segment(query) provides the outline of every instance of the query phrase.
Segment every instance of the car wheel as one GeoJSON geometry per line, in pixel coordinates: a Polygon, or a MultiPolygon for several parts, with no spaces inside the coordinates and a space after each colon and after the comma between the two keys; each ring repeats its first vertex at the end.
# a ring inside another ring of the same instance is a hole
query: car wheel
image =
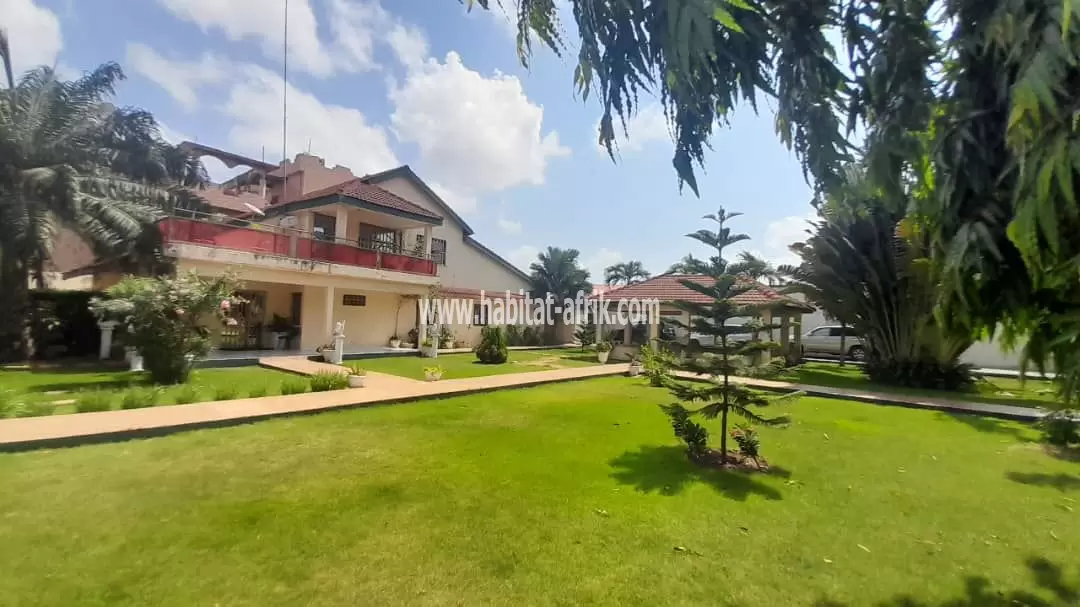
{"type": "Polygon", "coordinates": [[[863,361],[865,358],[865,349],[861,346],[852,346],[849,351],[849,356],[852,360],[859,361],[863,361]]]}

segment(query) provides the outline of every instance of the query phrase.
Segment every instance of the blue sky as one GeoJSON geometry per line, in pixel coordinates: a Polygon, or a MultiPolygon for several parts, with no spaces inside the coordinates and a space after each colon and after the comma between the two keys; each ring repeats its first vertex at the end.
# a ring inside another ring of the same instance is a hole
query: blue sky
{"type": "MultiPolygon", "coordinates": [[[[747,248],[780,263],[792,260],[785,246],[801,237],[811,195],[796,160],[777,140],[767,106],[758,117],[747,108],[737,112],[731,127],[718,133],[700,179],[701,199],[679,189],[670,161],[672,145],[658,108],[647,99],[614,163],[595,147],[599,105],[574,97],[571,62],[538,47],[529,71],[517,63],[511,24],[502,12],[468,11],[453,0],[290,0],[288,154],[306,150],[362,174],[408,163],[469,221],[481,241],[523,267],[545,246],[574,247],[594,274],[610,263],[636,258],[658,273],[687,253],[707,253],[683,235],[706,225],[699,218],[719,206],[746,214],[732,226],[754,237],[747,248]]],[[[186,138],[276,162],[282,156],[281,93],[283,0],[0,0],[0,26],[8,28],[18,69],[41,63],[54,64],[65,73],[76,73],[108,60],[121,63],[129,77],[119,92],[119,102],[152,110],[171,139],[186,138]]],[[[225,167],[210,165],[213,176],[228,176],[225,167]]]]}

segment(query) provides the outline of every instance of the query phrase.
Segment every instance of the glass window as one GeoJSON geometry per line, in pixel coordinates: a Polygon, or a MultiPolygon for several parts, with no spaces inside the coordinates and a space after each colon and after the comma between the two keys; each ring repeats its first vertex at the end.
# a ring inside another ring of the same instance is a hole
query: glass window
{"type": "Polygon", "coordinates": [[[446,247],[447,243],[446,240],[438,238],[433,238],[432,241],[431,256],[433,261],[440,265],[446,265],[446,247]]]}

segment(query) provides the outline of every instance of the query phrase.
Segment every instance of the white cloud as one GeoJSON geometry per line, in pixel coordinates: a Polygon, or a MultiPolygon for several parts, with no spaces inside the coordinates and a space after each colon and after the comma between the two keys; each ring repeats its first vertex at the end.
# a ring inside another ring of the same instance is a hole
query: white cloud
{"type": "Polygon", "coordinates": [[[0,0],[0,27],[6,29],[8,35],[14,74],[17,79],[25,71],[41,65],[54,66],[63,45],[60,23],[56,14],[50,10],[38,5],[32,0],[0,0]]]}
{"type": "Polygon", "coordinates": [[[418,145],[423,167],[431,179],[464,196],[474,197],[522,185],[542,185],[549,159],[570,154],[570,150],[560,144],[556,132],[542,133],[543,108],[529,101],[518,78],[497,73],[489,79],[464,66],[459,55],[449,52],[444,63],[430,59],[409,72],[402,86],[392,85],[389,96],[395,108],[391,118],[392,129],[400,141],[418,145]]]}
{"type": "Polygon", "coordinates": [[[523,245],[509,252],[506,257],[508,261],[524,271],[528,273],[530,264],[536,261],[540,251],[538,247],[530,245],[523,245]]]}
{"type": "MultiPolygon", "coordinates": [[[[378,0],[330,0],[314,3],[310,0],[289,0],[288,5],[288,57],[290,66],[319,77],[326,77],[339,73],[353,73],[379,69],[374,53],[377,45],[383,43],[390,45],[404,58],[416,59],[415,50],[401,54],[396,45],[407,45],[410,32],[382,7],[378,0]],[[315,10],[315,5],[327,8],[327,17],[321,29],[315,10]]],[[[276,3],[269,5],[263,0],[158,0],[162,5],[180,19],[194,23],[207,32],[220,30],[231,41],[253,40],[259,43],[264,55],[275,60],[283,59],[285,16],[283,8],[276,3]]],[[[426,54],[426,49],[419,54],[421,61],[426,54]]]]}
{"type": "MultiPolygon", "coordinates": [[[[762,248],[746,249],[757,256],[765,259],[774,265],[781,265],[786,264],[795,265],[799,263],[799,257],[789,250],[789,246],[794,243],[805,241],[808,236],[806,230],[811,227],[807,222],[817,219],[816,214],[811,212],[805,215],[797,215],[787,216],[773,221],[767,224],[761,242],[762,248]]],[[[755,240],[750,242],[760,242],[755,240]]]]}
{"type": "Polygon", "coordinates": [[[426,38],[421,30],[414,26],[397,23],[389,32],[386,40],[401,63],[411,69],[420,67],[428,56],[429,50],[426,38]]]}
{"type": "MultiPolygon", "coordinates": [[[[662,106],[654,102],[641,107],[627,122],[625,133],[620,122],[616,116],[614,125],[616,141],[615,146],[619,152],[632,153],[641,151],[650,143],[660,141],[670,142],[672,138],[662,106]]],[[[596,147],[599,152],[606,155],[607,151],[597,140],[596,147]]],[[[596,124],[592,134],[595,139],[598,135],[599,123],[596,124]]]]}
{"type": "MultiPolygon", "coordinates": [[[[354,108],[325,103],[313,95],[290,84],[288,88],[288,153],[290,157],[310,147],[313,154],[323,157],[328,165],[339,164],[349,167],[357,175],[397,166],[399,162],[390,147],[386,130],[370,123],[362,112],[354,108]]],[[[279,75],[261,67],[250,64],[238,67],[237,81],[230,90],[224,111],[234,122],[228,134],[229,143],[235,151],[258,158],[265,151],[266,157],[276,160],[281,154],[281,107],[283,82],[279,75]]]]}
{"type": "Polygon", "coordinates": [[[600,249],[588,257],[584,262],[584,267],[590,272],[590,280],[595,283],[601,283],[604,279],[604,271],[608,266],[625,261],[626,257],[620,252],[609,249],[605,247],[600,249]]]}
{"type": "Polygon", "coordinates": [[[191,61],[171,60],[159,54],[148,46],[140,43],[128,43],[126,51],[126,62],[131,69],[157,84],[172,96],[185,110],[190,111],[198,106],[198,89],[204,85],[222,82],[226,77],[226,62],[208,53],[203,55],[199,61],[191,61]]]}
{"type": "Polygon", "coordinates": [[[515,235],[521,233],[522,229],[522,225],[520,222],[500,217],[498,220],[498,226],[501,232],[508,235],[515,235]]]}

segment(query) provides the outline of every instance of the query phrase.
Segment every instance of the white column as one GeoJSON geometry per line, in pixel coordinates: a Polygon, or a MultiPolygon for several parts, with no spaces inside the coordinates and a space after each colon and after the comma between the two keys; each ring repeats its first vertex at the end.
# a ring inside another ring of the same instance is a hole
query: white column
{"type": "Polygon", "coordinates": [[[335,239],[342,240],[346,240],[349,238],[348,231],[348,219],[349,211],[347,207],[343,206],[338,206],[336,215],[335,232],[335,239]]]}
{"type": "Polygon", "coordinates": [[[427,337],[427,319],[423,312],[424,310],[428,309],[427,298],[423,297],[420,299],[421,303],[418,325],[418,332],[417,343],[414,345],[423,353],[423,344],[427,337]]]}
{"type": "MultiPolygon", "coordinates": [[[[603,330],[602,322],[604,314],[599,304],[598,303],[594,320],[595,332],[595,337],[594,341],[596,345],[600,343],[603,330]]],[[[606,303],[605,301],[604,307],[606,307],[606,303]]]]}
{"type": "Polygon", "coordinates": [[[334,325],[335,289],[333,286],[328,286],[326,289],[325,312],[324,319],[323,336],[321,339],[327,340],[322,343],[328,343],[332,338],[334,325]]]}
{"type": "Polygon", "coordinates": [[[114,329],[118,323],[115,321],[100,321],[98,324],[101,332],[99,350],[99,359],[104,360],[108,359],[111,353],[114,329]]]}
{"type": "Polygon", "coordinates": [[[432,226],[425,226],[424,231],[424,258],[430,258],[431,253],[432,249],[432,226]]]}

